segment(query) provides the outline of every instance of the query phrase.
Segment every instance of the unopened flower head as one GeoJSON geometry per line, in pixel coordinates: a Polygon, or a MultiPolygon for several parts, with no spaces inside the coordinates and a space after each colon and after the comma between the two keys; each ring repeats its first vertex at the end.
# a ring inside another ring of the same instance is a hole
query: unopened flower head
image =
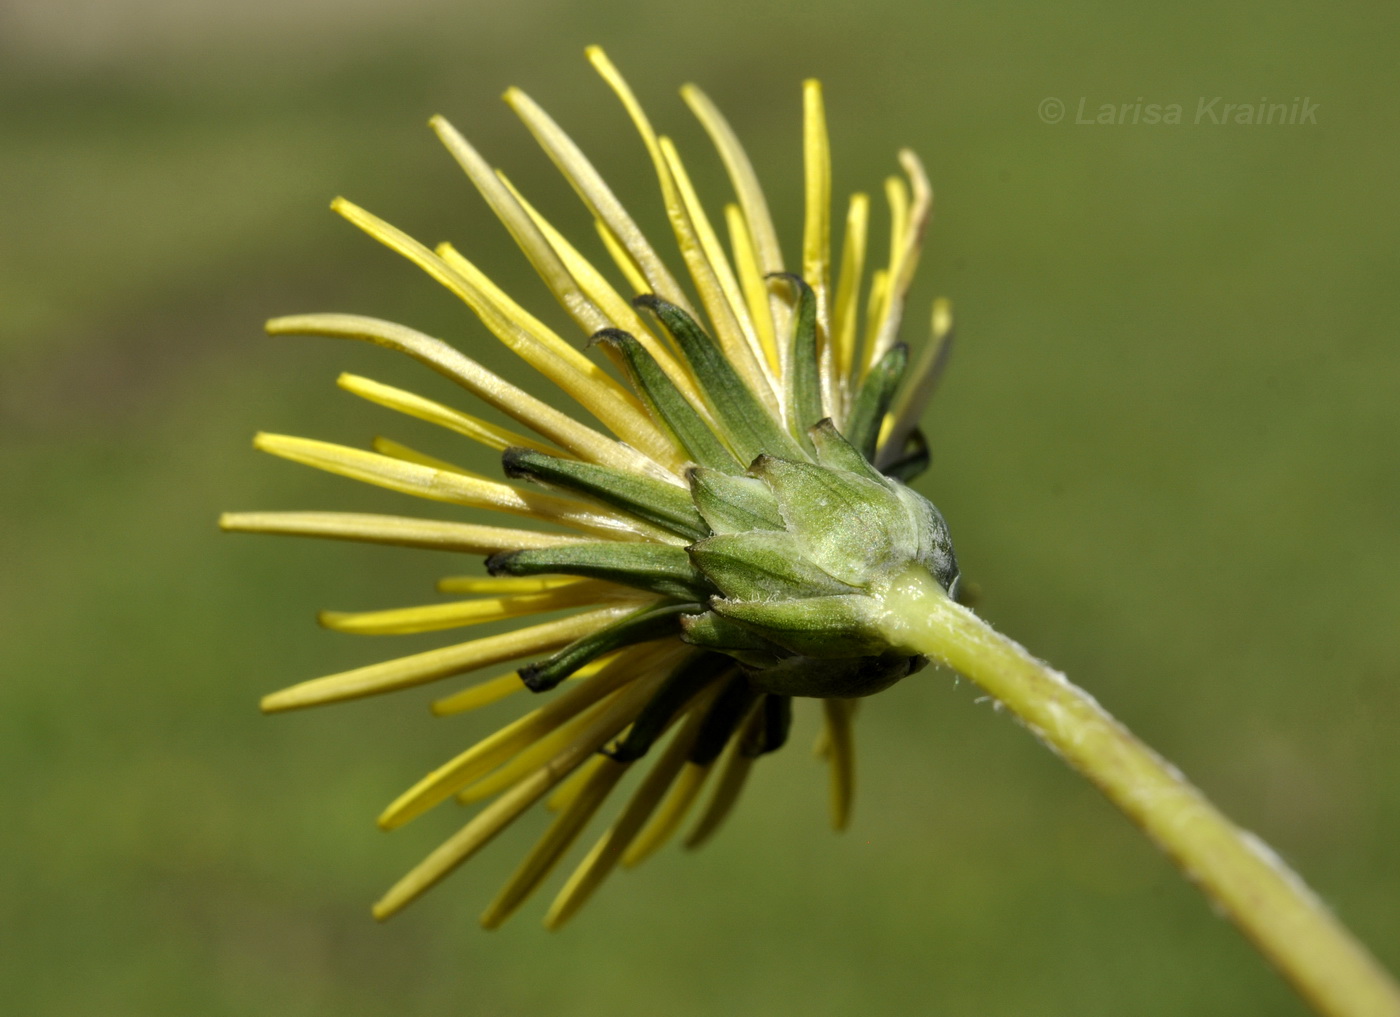
{"type": "Polygon", "coordinates": [[[727,243],[698,199],[674,143],[656,133],[628,86],[599,49],[588,58],[632,118],[657,176],[684,274],[675,274],[570,137],[520,90],[505,97],[592,215],[610,263],[592,262],[440,116],[430,124],[580,330],[583,342],[558,336],[448,243],[430,249],[342,198],[332,208],[458,295],[486,328],[550,383],[536,395],[515,386],[447,343],[402,325],[353,315],[321,314],[273,319],[269,332],[359,338],[408,354],[518,424],[519,431],[365,377],[342,375],[340,387],[387,408],[439,425],[500,452],[505,480],[479,475],[381,438],[371,452],[299,437],[259,434],[258,449],[419,498],[545,521],[549,529],[334,512],[227,514],[225,529],[348,539],[484,555],[485,573],[442,579],[437,589],[462,599],[367,613],[322,613],[324,626],[366,635],[425,632],[542,614],[550,619],[305,682],[265,697],[264,710],[280,711],[389,692],[511,664],[513,669],[446,694],[432,708],[452,716],[527,690],[536,708],[435,769],[386,808],[379,825],[392,829],[450,799],[481,806],[464,827],[389,891],[374,910],[386,918],[438,881],[543,797],[555,820],[482,917],[488,927],[501,923],[538,887],[633,766],[647,769],[555,899],[547,923],[564,923],[617,865],[636,865],[692,819],[686,844],[702,843],[729,813],[755,760],[786,741],[794,697],[821,701],[834,825],[847,823],[853,775],[853,699],[883,689],[926,662],[890,647],[879,623],[885,589],[912,568],[955,593],[959,574],[943,517],[904,483],[929,461],[918,420],[943,364],[952,325],[946,303],[935,304],[931,338],[913,353],[897,337],[932,198],[918,159],[902,152],[904,176],[886,180],[890,244],[884,264],[867,274],[870,201],[861,193],[849,198],[839,251],[833,253],[828,143],[820,86],[809,80],[803,90],[804,219],[799,263],[787,265],[753,168],[723,116],[695,86],[681,90],[724,162],[736,199],[722,210],[727,243]],[[555,408],[562,392],[581,412],[555,408]]]}

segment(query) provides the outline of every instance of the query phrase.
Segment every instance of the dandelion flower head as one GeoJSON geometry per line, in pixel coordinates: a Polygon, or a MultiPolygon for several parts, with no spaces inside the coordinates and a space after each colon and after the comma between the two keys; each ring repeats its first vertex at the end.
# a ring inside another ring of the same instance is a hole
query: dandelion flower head
{"type": "Polygon", "coordinates": [[[519,431],[369,378],[343,374],[339,386],[376,404],[440,426],[501,453],[505,480],[473,473],[382,438],[369,451],[300,437],[259,434],[254,445],[277,456],[422,499],[542,521],[546,528],[344,512],[250,512],[224,515],[224,529],[354,540],[483,555],[486,569],[437,583],[452,598],[424,606],[320,615],[327,628],[366,635],[446,631],[515,618],[520,627],[306,681],[265,697],[264,711],[283,711],[386,693],[509,665],[512,669],[447,693],[431,705],[437,715],[456,715],[523,692],[534,709],[442,764],[388,805],[378,823],[390,830],[452,799],[477,809],[462,828],[391,888],[373,910],[384,919],[449,874],[542,798],[554,813],[549,827],[481,917],[487,928],[501,924],[545,881],[633,766],[645,768],[553,901],[545,922],[555,928],[570,918],[614,869],[638,864],[683,828],[690,847],[713,835],[737,800],[754,761],[785,744],[795,697],[820,702],[833,826],[847,824],[853,784],[852,719],[857,698],[886,687],[926,663],[883,646],[865,623],[894,571],[915,561],[953,593],[959,578],[945,524],[934,507],[903,484],[929,461],[918,421],[944,362],[952,326],[946,302],[935,302],[930,337],[913,351],[897,339],[932,202],[918,158],[901,152],[903,175],[885,181],[890,243],[884,260],[867,243],[872,204],[864,193],[848,199],[839,249],[833,249],[829,150],[820,85],[810,80],[802,88],[804,211],[799,264],[788,266],[754,169],[724,117],[697,87],[681,92],[721,157],[735,197],[716,220],[701,204],[673,141],[657,133],[620,74],[596,47],[587,57],[631,117],[656,174],[678,255],[663,259],[570,136],[519,89],[505,98],[590,212],[611,264],[591,262],[441,116],[430,124],[582,334],[583,341],[558,336],[449,243],[430,249],[353,203],[337,198],[332,209],[454,292],[487,330],[550,383],[532,395],[449,344],[401,324],[340,313],[274,318],[268,332],[361,339],[410,355],[518,425],[519,431]]]}

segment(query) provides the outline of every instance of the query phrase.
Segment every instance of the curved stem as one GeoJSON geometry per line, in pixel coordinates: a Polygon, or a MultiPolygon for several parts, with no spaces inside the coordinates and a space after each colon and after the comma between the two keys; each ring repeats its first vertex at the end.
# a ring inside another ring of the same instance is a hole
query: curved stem
{"type": "Polygon", "coordinates": [[[893,646],[943,662],[977,683],[1014,713],[1040,739],[1095,785],[1159,846],[1187,876],[1204,891],[1318,1012],[1333,1017],[1400,1017],[1400,986],[1268,847],[1251,834],[1235,826],[1171,765],[1159,757],[1101,708],[1092,697],[948,597],[927,573],[916,567],[892,584],[887,593],[882,628],[893,646]]]}

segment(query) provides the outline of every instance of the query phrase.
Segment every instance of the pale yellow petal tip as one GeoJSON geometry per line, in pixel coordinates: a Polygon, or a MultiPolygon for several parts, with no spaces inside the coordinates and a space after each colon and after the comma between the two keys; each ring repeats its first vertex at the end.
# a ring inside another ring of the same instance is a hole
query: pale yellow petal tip
{"type": "Polygon", "coordinates": [[[910,177],[926,182],[927,178],[925,167],[922,161],[915,151],[909,148],[901,148],[896,156],[901,166],[910,177]]]}
{"type": "Polygon", "coordinates": [[[946,298],[938,298],[933,302],[932,317],[932,328],[935,338],[941,338],[951,331],[953,322],[951,301],[946,298]]]}
{"type": "Polygon", "coordinates": [[[298,686],[293,686],[264,696],[260,701],[259,706],[261,712],[270,714],[289,710],[306,704],[302,701],[300,696],[294,694],[298,686]]]}
{"type": "Polygon", "coordinates": [[[263,326],[267,335],[305,334],[305,325],[308,315],[292,315],[290,316],[281,316],[268,319],[263,326]]]}
{"type": "Polygon", "coordinates": [[[317,678],[289,686],[264,696],[260,702],[260,709],[265,713],[274,713],[322,705],[339,701],[348,697],[333,690],[328,692],[323,679],[317,678]]]}
{"type": "Polygon", "coordinates": [[[400,910],[396,907],[385,903],[386,902],[382,900],[372,905],[371,912],[374,919],[379,922],[384,922],[400,910]]]}
{"type": "Polygon", "coordinates": [[[571,919],[577,911],[578,907],[563,908],[556,906],[551,908],[544,918],[542,924],[545,929],[550,932],[559,932],[571,919]]]}
{"type": "Polygon", "coordinates": [[[429,710],[432,715],[438,717],[452,716],[466,711],[458,705],[458,697],[454,695],[435,700],[429,704],[429,710]]]}
{"type": "Polygon", "coordinates": [[[381,831],[390,832],[404,825],[407,820],[401,810],[396,810],[393,805],[375,819],[375,824],[381,831]]]}

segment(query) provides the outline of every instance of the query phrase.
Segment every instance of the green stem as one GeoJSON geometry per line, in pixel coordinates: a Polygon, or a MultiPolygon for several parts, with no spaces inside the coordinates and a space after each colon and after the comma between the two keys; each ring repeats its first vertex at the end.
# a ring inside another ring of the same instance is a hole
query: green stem
{"type": "Polygon", "coordinates": [[[950,598],[925,571],[915,568],[893,583],[887,592],[882,626],[892,646],[942,662],[974,681],[1016,715],[1043,742],[1087,778],[1163,849],[1184,874],[1201,888],[1319,1013],[1333,1017],[1400,1017],[1400,986],[1269,848],[1251,834],[1235,826],[1171,765],[1159,757],[1101,708],[1093,698],[950,598]]]}

